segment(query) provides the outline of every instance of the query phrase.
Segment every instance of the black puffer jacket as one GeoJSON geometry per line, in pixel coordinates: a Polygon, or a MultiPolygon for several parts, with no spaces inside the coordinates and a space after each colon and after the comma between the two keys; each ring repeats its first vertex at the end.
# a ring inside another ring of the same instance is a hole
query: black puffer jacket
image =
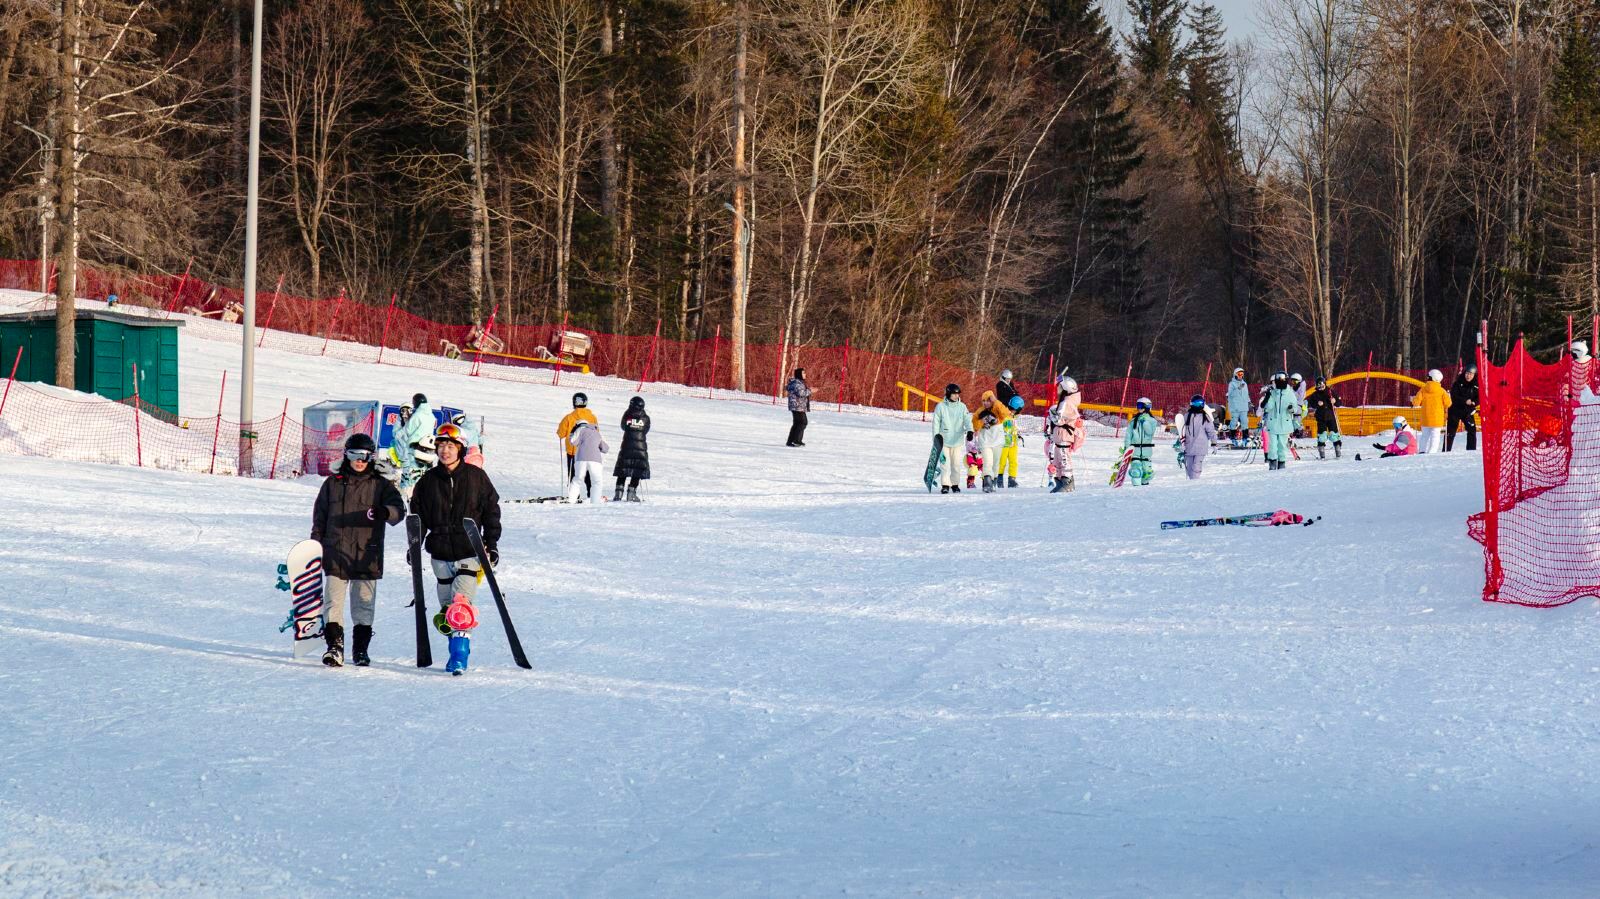
{"type": "Polygon", "coordinates": [[[1465,378],[1464,374],[1458,374],[1455,379],[1450,389],[1451,403],[1450,412],[1465,416],[1476,410],[1479,404],[1479,383],[1476,377],[1469,381],[1465,378]]]}
{"type": "Polygon", "coordinates": [[[1340,428],[1336,410],[1341,404],[1330,388],[1325,387],[1316,390],[1307,396],[1306,402],[1314,414],[1317,427],[1319,431],[1338,432],[1340,428]]]}
{"type": "Polygon", "coordinates": [[[451,561],[475,558],[474,552],[466,537],[463,520],[470,517],[479,524],[486,550],[495,550],[501,535],[501,520],[498,494],[487,474],[480,467],[462,462],[452,471],[439,464],[430,469],[417,481],[412,500],[412,512],[420,517],[425,536],[425,548],[433,558],[451,561]]]}
{"type": "Polygon", "coordinates": [[[644,410],[643,401],[636,397],[621,420],[623,439],[614,469],[614,477],[647,480],[651,477],[650,471],[647,435],[650,428],[650,419],[644,410]]]}
{"type": "Polygon", "coordinates": [[[382,577],[384,549],[384,527],[398,522],[405,517],[404,502],[395,487],[370,467],[361,474],[346,470],[329,476],[324,482],[315,501],[311,538],[322,543],[324,568],[329,575],[347,580],[374,580],[382,577]],[[375,521],[367,519],[368,510],[381,507],[387,514],[375,521]]]}

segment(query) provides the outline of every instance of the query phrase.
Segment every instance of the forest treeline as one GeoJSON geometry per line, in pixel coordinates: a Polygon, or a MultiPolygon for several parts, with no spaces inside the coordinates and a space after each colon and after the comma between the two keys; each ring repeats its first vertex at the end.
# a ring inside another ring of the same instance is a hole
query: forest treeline
{"type": "MultiPolygon", "coordinates": [[[[263,40],[260,282],[304,295],[348,294],[446,321],[556,322],[615,332],[730,338],[920,354],[1039,377],[1052,355],[1083,376],[1193,377],[1210,360],[1268,371],[1284,351],[1307,374],[1364,364],[1425,368],[1470,355],[1479,319],[1489,319],[1497,347],[1524,331],[1539,350],[1560,346],[1569,314],[1586,321],[1600,308],[1600,12],[1595,1],[1264,0],[1250,41],[1230,41],[1218,10],[1202,0],[1130,0],[1113,15],[1092,0],[277,0],[267,3],[263,40]]],[[[242,276],[252,8],[233,0],[7,0],[0,16],[0,256],[145,272],[181,272],[236,285],[242,276]]]]}

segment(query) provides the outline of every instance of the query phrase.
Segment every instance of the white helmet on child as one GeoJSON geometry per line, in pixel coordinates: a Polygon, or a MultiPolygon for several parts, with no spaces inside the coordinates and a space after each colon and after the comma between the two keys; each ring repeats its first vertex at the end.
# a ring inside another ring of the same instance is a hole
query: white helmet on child
{"type": "Polygon", "coordinates": [[[1303,382],[1303,378],[1301,374],[1295,373],[1290,376],[1290,381],[1293,383],[1298,383],[1303,382]]]}
{"type": "Polygon", "coordinates": [[[1589,348],[1586,341],[1582,340],[1574,340],[1570,346],[1571,353],[1576,357],[1582,358],[1588,356],[1589,352],[1589,348]]]}
{"type": "Polygon", "coordinates": [[[1408,423],[1405,417],[1401,416],[1397,416],[1393,419],[1392,424],[1394,430],[1398,431],[1407,427],[1408,423]]]}
{"type": "Polygon", "coordinates": [[[1058,388],[1061,392],[1069,395],[1078,393],[1079,387],[1075,379],[1068,376],[1062,376],[1057,383],[1058,388]]]}
{"type": "Polygon", "coordinates": [[[1009,368],[1001,370],[1000,375],[1001,380],[1010,382],[1013,378],[1013,372],[1009,368]]]}
{"type": "Polygon", "coordinates": [[[1431,369],[1428,374],[1431,381],[1438,382],[1442,382],[1443,378],[1443,374],[1441,370],[1437,369],[1431,369]]]}
{"type": "Polygon", "coordinates": [[[1153,408],[1153,403],[1149,397],[1141,397],[1136,400],[1136,408],[1140,409],[1149,410],[1153,408]]]}

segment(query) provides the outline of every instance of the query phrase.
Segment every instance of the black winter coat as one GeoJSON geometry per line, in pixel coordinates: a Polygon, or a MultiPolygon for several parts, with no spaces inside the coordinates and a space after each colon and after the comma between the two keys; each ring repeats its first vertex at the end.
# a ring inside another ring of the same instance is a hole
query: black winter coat
{"type": "Polygon", "coordinates": [[[498,494],[487,474],[480,467],[462,462],[452,472],[441,464],[428,469],[414,487],[411,512],[419,516],[425,536],[425,548],[433,558],[450,561],[476,558],[467,539],[462,520],[472,518],[479,524],[486,550],[496,549],[502,529],[498,494]]]}
{"type": "Polygon", "coordinates": [[[1465,417],[1476,410],[1479,404],[1479,385],[1477,377],[1468,382],[1462,374],[1457,374],[1450,389],[1451,402],[1450,413],[1465,417]]]}
{"type": "Polygon", "coordinates": [[[651,425],[649,415],[642,410],[629,409],[620,420],[623,438],[614,468],[614,477],[647,480],[651,477],[647,440],[647,435],[651,425]]]}
{"type": "Polygon", "coordinates": [[[1339,425],[1336,410],[1341,404],[1330,388],[1323,388],[1314,391],[1306,397],[1307,405],[1314,414],[1317,427],[1319,431],[1339,432],[1339,425]]]}
{"type": "Polygon", "coordinates": [[[370,466],[366,472],[341,471],[326,478],[315,501],[310,538],[322,543],[324,568],[329,575],[347,580],[375,580],[382,577],[384,549],[384,527],[398,522],[405,517],[404,503],[394,485],[379,475],[370,466]],[[387,514],[375,521],[367,518],[368,510],[381,507],[387,514]]]}
{"type": "Polygon", "coordinates": [[[1002,379],[997,381],[994,391],[997,400],[1009,409],[1010,400],[1018,394],[1012,383],[1002,379]]]}

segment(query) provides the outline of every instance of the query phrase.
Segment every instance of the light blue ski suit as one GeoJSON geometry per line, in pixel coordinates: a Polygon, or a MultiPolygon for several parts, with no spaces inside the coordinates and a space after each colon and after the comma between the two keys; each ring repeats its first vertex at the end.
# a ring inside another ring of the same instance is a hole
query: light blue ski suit
{"type": "Polygon", "coordinates": [[[1229,381],[1226,402],[1228,417],[1227,426],[1231,429],[1243,430],[1248,428],[1248,421],[1250,406],[1250,392],[1248,382],[1243,379],[1236,377],[1229,381]]]}
{"type": "Polygon", "coordinates": [[[1293,387],[1275,388],[1270,389],[1262,407],[1262,420],[1269,438],[1266,454],[1268,460],[1284,463],[1289,459],[1288,440],[1298,425],[1302,412],[1293,387]]]}
{"type": "Polygon", "coordinates": [[[1155,417],[1147,411],[1140,411],[1129,423],[1124,435],[1123,450],[1132,449],[1133,455],[1128,473],[1128,483],[1135,485],[1148,485],[1153,479],[1153,470],[1152,463],[1155,435],[1159,425],[1155,417]]]}

